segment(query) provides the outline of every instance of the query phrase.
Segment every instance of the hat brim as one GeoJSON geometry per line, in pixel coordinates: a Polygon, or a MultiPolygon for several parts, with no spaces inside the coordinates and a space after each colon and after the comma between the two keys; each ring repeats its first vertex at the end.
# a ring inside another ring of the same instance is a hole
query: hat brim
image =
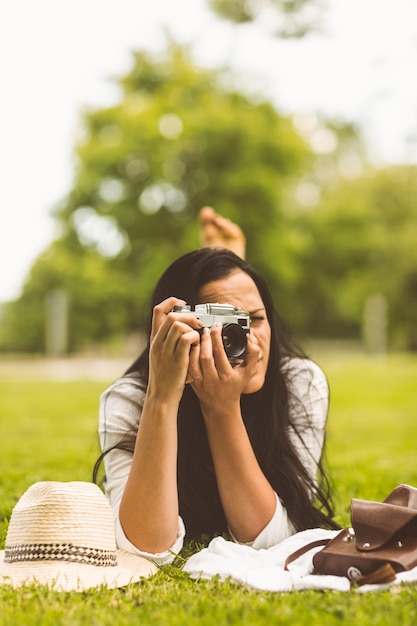
{"type": "Polygon", "coordinates": [[[139,556],[117,549],[117,566],[97,566],[80,563],[57,561],[41,561],[9,563],[4,561],[5,553],[3,549],[0,553],[0,585],[9,585],[14,588],[34,584],[46,585],[50,588],[57,591],[82,591],[103,585],[109,589],[122,587],[148,577],[156,573],[158,567],[152,562],[139,556]]]}

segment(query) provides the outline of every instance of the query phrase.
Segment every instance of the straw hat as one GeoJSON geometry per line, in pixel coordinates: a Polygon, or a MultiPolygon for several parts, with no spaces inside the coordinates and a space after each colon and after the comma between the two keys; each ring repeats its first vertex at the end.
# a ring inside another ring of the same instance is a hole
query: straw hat
{"type": "Polygon", "coordinates": [[[9,584],[14,587],[32,583],[45,584],[57,591],[82,590],[102,585],[111,588],[120,587],[156,573],[157,567],[151,561],[130,553],[116,549],[113,515],[108,500],[96,484],[85,482],[59,482],[48,481],[34,483],[20,499],[13,510],[6,539],[5,550],[0,551],[0,584],[9,584]]]}

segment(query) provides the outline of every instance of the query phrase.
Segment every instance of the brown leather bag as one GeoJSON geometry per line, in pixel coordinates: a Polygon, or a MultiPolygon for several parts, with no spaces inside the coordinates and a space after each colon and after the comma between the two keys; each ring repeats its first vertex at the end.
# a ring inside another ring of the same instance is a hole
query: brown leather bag
{"type": "Polygon", "coordinates": [[[397,572],[411,569],[417,565],[417,489],[407,485],[399,485],[382,503],[357,499],[351,499],[351,520],[352,528],[345,528],[331,540],[314,542],[292,554],[287,560],[286,566],[308,550],[319,545],[326,544],[324,548],[315,554],[313,558],[314,574],[343,576],[349,578],[353,584],[361,585],[366,584],[392,582],[397,572]]]}

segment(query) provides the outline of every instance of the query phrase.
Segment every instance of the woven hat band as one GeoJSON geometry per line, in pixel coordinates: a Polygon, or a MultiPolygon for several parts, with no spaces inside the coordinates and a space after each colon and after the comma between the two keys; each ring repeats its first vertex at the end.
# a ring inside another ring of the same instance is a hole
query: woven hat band
{"type": "Polygon", "coordinates": [[[97,566],[117,566],[117,560],[116,553],[112,551],[80,546],[76,546],[72,544],[62,544],[51,543],[47,544],[32,544],[18,545],[6,548],[4,561],[9,563],[43,561],[60,561],[82,563],[97,566]]]}

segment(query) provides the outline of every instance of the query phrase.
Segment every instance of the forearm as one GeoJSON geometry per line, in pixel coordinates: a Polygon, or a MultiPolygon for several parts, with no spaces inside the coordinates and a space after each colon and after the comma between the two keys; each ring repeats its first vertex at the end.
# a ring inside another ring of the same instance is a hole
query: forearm
{"type": "Polygon", "coordinates": [[[131,468],[120,505],[119,518],[126,536],[138,549],[153,553],[165,551],[173,544],[177,534],[178,522],[178,502],[176,473],[177,461],[177,443],[176,408],[175,403],[159,402],[150,396],[145,401],[137,437],[131,468]]]}
{"type": "Polygon", "coordinates": [[[235,408],[233,412],[226,411],[222,414],[218,413],[214,416],[210,411],[205,411],[205,420],[209,442],[214,464],[219,491],[223,507],[229,527],[236,540],[244,543],[253,541],[273,517],[276,507],[276,496],[271,486],[260,468],[254,453],[240,414],[240,408],[235,408]]]}

